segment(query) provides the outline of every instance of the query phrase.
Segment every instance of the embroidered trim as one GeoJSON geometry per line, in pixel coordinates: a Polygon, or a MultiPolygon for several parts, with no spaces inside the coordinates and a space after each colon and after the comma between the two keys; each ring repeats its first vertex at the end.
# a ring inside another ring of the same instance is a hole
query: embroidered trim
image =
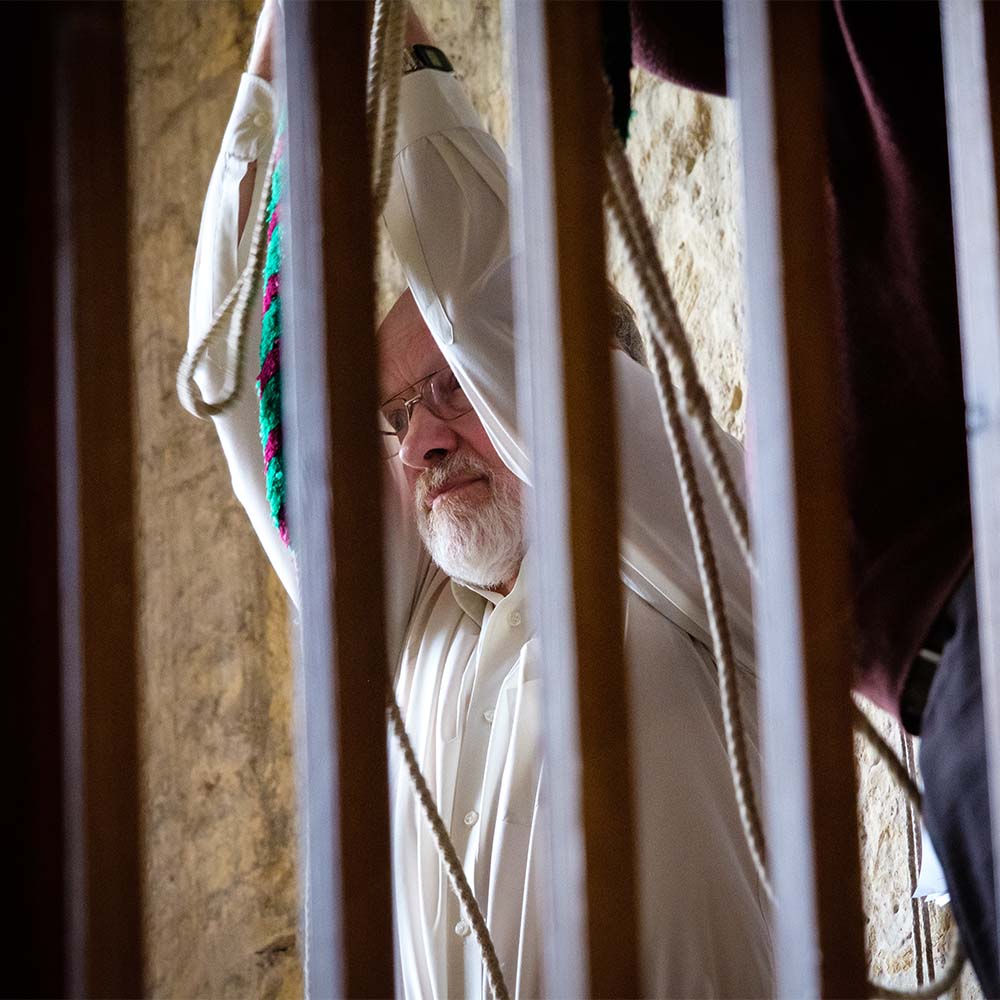
{"type": "Polygon", "coordinates": [[[266,493],[273,521],[284,543],[291,546],[286,516],[286,486],[284,457],[282,445],[282,402],[280,365],[281,329],[281,286],[282,236],[281,216],[283,209],[281,197],[285,178],[286,162],[284,156],[285,135],[282,128],[276,140],[278,147],[265,219],[267,242],[263,272],[264,288],[262,310],[262,329],[260,349],[260,371],[256,382],[259,401],[259,426],[266,480],[266,493]]]}

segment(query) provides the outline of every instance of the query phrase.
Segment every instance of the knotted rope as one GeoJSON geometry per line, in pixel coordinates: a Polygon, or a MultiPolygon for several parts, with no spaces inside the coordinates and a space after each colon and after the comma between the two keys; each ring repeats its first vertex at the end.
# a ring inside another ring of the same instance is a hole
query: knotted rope
{"type": "Polygon", "coordinates": [[[605,131],[605,153],[610,183],[605,203],[625,246],[627,256],[638,281],[643,308],[651,323],[641,328],[665,428],[673,454],[707,610],[720,683],[720,695],[729,763],[739,812],[747,844],[762,886],[773,903],[774,896],[765,864],[765,839],[750,774],[728,619],[725,610],[720,575],[681,414],[678,391],[670,377],[669,358],[681,384],[683,401],[698,431],[714,481],[748,563],[750,555],[746,514],[715,436],[714,422],[662,267],[621,140],[609,124],[605,131]]]}
{"type": "Polygon", "coordinates": [[[246,330],[247,308],[261,282],[260,250],[267,227],[267,209],[269,204],[272,178],[277,160],[278,144],[274,144],[265,175],[263,192],[252,234],[247,263],[233,287],[213,315],[207,327],[185,354],[179,366],[176,380],[178,396],[182,405],[196,417],[205,418],[221,414],[231,405],[239,393],[241,382],[242,357],[246,330]],[[230,314],[224,366],[225,378],[222,393],[213,403],[203,399],[194,380],[194,374],[210,344],[223,328],[230,314]]]}
{"type": "Polygon", "coordinates": [[[509,1000],[509,995],[491,937],[484,918],[466,877],[460,860],[438,811],[426,781],[420,770],[391,687],[388,694],[388,714],[394,737],[403,755],[410,780],[432,834],[440,858],[445,867],[453,891],[459,900],[481,952],[492,996],[497,1000],[509,1000]]]}
{"type": "MultiPolygon", "coordinates": [[[[649,324],[641,329],[679,479],[686,517],[691,531],[720,679],[720,696],[730,768],[745,838],[760,879],[771,901],[775,901],[766,867],[766,850],[759,810],[749,772],[746,742],[732,659],[731,635],[722,595],[719,573],[704,511],[704,501],[696,476],[680,413],[680,402],[690,417],[722,505],[751,574],[754,570],[745,505],[734,486],[720,449],[711,412],[658,250],[621,139],[608,121],[605,127],[604,151],[609,181],[605,205],[625,247],[626,255],[639,286],[643,306],[649,324]]],[[[913,1000],[929,1000],[949,990],[960,977],[966,958],[956,929],[949,958],[942,973],[933,983],[915,990],[896,990],[869,981],[873,996],[913,1000]]],[[[922,795],[903,764],[855,703],[855,725],[872,744],[918,812],[922,795]]]]}

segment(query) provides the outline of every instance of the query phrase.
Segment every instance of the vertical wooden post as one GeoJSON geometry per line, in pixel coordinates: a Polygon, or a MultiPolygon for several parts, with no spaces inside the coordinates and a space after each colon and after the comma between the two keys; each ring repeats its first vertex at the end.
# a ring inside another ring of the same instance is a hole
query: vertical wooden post
{"type": "Polygon", "coordinates": [[[300,716],[296,731],[299,777],[307,996],[390,997],[394,988],[385,701],[387,676],[382,583],[381,487],[375,420],[377,410],[373,263],[374,243],[365,101],[367,38],[365,4],[297,3],[285,4],[290,225],[287,338],[291,533],[300,568],[302,637],[297,677],[300,716]]]}
{"type": "Polygon", "coordinates": [[[522,400],[528,400],[535,509],[533,544],[537,555],[534,589],[546,684],[545,745],[548,795],[551,806],[551,917],[547,926],[546,971],[549,993],[570,996],[633,996],[639,994],[634,829],[617,548],[617,473],[602,205],[605,177],[600,138],[608,104],[601,77],[598,4],[518,1],[509,4],[515,44],[516,179],[513,216],[520,258],[517,276],[518,369],[522,400]]]}
{"type": "Polygon", "coordinates": [[[17,193],[8,206],[8,235],[18,251],[8,265],[6,364],[17,376],[9,380],[7,406],[20,425],[8,440],[10,468],[18,471],[8,479],[9,518],[8,561],[12,596],[13,639],[6,651],[8,689],[0,704],[0,728],[8,760],[14,761],[5,798],[4,856],[18,861],[9,865],[7,911],[15,915],[7,947],[16,958],[5,972],[5,987],[12,996],[67,996],[63,829],[63,744],[60,697],[58,505],[55,412],[54,245],[55,208],[52,191],[54,161],[53,104],[55,54],[52,45],[51,5],[21,5],[9,7],[7,29],[19,44],[0,65],[5,92],[20,95],[11,105],[7,139],[16,154],[6,159],[9,190],[17,193]]]}
{"type": "Polygon", "coordinates": [[[7,647],[10,687],[2,729],[13,766],[5,810],[4,837],[10,877],[7,907],[15,917],[5,989],[13,996],[140,996],[142,989],[141,884],[138,807],[132,412],[128,318],[124,27],[120,5],[18,5],[10,8],[7,29],[16,43],[4,63],[6,90],[19,96],[11,105],[8,237],[12,249],[5,316],[8,324],[9,494],[13,500],[8,564],[13,580],[13,640],[7,647]]]}
{"type": "Polygon", "coordinates": [[[1000,895],[1000,775],[1000,247],[997,202],[1000,137],[1000,12],[996,5],[972,0],[947,0],[942,6],[942,31],[963,366],[967,419],[967,440],[972,505],[982,681],[989,772],[994,865],[1000,895]]]}
{"type": "Polygon", "coordinates": [[[866,995],[849,682],[852,645],[847,622],[847,537],[835,388],[834,309],[823,194],[825,174],[818,4],[728,0],[726,7],[729,77],[738,99],[745,188],[745,250],[749,352],[750,445],[754,470],[750,493],[753,536],[759,571],[755,587],[769,857],[778,904],[775,916],[778,994],[789,998],[866,995]]]}
{"type": "Polygon", "coordinates": [[[131,370],[128,317],[126,86],[123,7],[115,3],[63,7],[55,18],[55,326],[56,426],[63,729],[63,813],[68,943],[67,993],[76,996],[137,996],[142,990],[142,934],[137,729],[137,630],[131,370]]]}

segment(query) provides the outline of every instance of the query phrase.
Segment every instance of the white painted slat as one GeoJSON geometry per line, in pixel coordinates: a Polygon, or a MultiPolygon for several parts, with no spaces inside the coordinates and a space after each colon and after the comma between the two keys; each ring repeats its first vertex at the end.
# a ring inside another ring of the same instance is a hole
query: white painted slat
{"type": "Polygon", "coordinates": [[[978,0],[946,0],[942,5],[942,42],[944,58],[953,209],[973,525],[984,711],[986,727],[994,859],[1000,858],[1000,242],[998,236],[996,139],[1000,130],[1000,70],[998,11],[978,0]]]}
{"type": "Polygon", "coordinates": [[[636,933],[635,851],[616,533],[607,526],[617,524],[617,466],[611,386],[602,202],[605,176],[599,141],[608,100],[600,76],[599,9],[596,3],[543,3],[538,0],[512,0],[506,7],[515,48],[515,139],[512,221],[519,258],[516,272],[519,394],[522,426],[531,449],[534,486],[534,612],[539,625],[545,694],[544,737],[547,796],[551,809],[549,915],[545,944],[547,993],[560,996],[635,996],[639,991],[636,933]]]}
{"type": "Polygon", "coordinates": [[[825,230],[823,129],[818,4],[766,4],[757,0],[726,0],[727,76],[738,103],[743,161],[751,467],[750,497],[752,534],[759,572],[754,588],[769,861],[778,904],[775,914],[778,995],[787,998],[865,995],[865,981],[851,716],[849,696],[851,640],[843,619],[847,593],[847,539],[834,389],[834,307],[825,230]]]}

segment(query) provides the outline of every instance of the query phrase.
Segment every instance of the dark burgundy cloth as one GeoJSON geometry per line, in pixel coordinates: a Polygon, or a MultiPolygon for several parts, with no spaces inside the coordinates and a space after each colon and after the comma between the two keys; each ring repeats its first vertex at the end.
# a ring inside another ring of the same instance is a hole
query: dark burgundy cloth
{"type": "Polygon", "coordinates": [[[634,64],[680,85],[720,95],[726,94],[726,76],[723,25],[723,4],[714,0],[631,0],[629,5],[632,28],[632,57],[634,64]]]}
{"type": "MultiPolygon", "coordinates": [[[[826,3],[822,10],[822,59],[825,88],[829,224],[838,308],[839,374],[853,581],[853,610],[858,629],[857,688],[896,715],[907,672],[932,623],[971,562],[971,540],[939,17],[937,3],[826,3]]],[[[633,60],[660,75],[708,91],[725,87],[722,3],[662,3],[632,2],[633,60]]]]}

